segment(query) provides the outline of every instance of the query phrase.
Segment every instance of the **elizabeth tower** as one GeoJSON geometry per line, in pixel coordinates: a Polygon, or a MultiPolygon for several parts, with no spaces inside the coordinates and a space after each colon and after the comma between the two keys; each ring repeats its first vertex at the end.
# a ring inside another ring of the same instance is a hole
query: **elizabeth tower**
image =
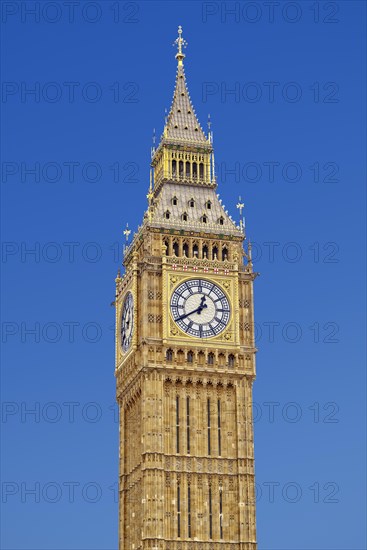
{"type": "MultiPolygon", "coordinates": [[[[173,100],[158,147],[152,150],[150,188],[147,196],[148,204],[142,223],[124,254],[125,273],[116,277],[116,362],[117,398],[120,414],[119,508],[119,549],[192,550],[256,550],[256,540],[252,387],[255,376],[255,352],[253,310],[253,272],[250,245],[244,248],[245,232],[242,221],[237,225],[228,214],[217,195],[212,134],[205,135],[198,121],[188,91],[183,62],[185,42],[180,27],[176,45],[177,74],[173,100]]],[[[237,204],[242,213],[243,203],[237,204]]]]}

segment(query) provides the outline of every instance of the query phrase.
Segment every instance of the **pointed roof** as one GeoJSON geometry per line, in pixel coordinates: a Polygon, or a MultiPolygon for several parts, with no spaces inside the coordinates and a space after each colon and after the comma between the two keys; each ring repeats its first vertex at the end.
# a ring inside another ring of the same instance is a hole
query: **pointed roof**
{"type": "Polygon", "coordinates": [[[168,115],[163,134],[163,137],[169,140],[190,142],[208,144],[208,139],[200,125],[190,98],[185,75],[183,61],[185,57],[181,49],[187,45],[186,41],[182,37],[182,29],[180,25],[178,31],[179,35],[175,42],[177,44],[178,50],[176,57],[178,64],[176,76],[176,81],[172,104],[168,115]]]}
{"type": "Polygon", "coordinates": [[[162,188],[155,201],[155,203],[149,223],[154,227],[200,232],[213,232],[217,234],[230,235],[240,237],[244,237],[241,229],[229,215],[218,196],[213,188],[210,189],[198,186],[193,186],[189,184],[175,183],[167,182],[162,188]],[[193,206],[190,204],[193,200],[193,206]]]}

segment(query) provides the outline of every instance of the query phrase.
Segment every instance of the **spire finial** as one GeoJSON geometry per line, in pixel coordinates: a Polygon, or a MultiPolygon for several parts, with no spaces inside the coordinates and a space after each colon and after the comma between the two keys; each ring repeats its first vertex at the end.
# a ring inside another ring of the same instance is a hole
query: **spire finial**
{"type": "Polygon", "coordinates": [[[126,227],[124,231],[123,230],[123,234],[125,237],[126,241],[123,247],[123,250],[124,256],[128,247],[129,234],[130,236],[131,232],[131,229],[130,231],[128,223],[126,223],[126,227]]]}
{"type": "Polygon", "coordinates": [[[178,49],[176,56],[175,56],[178,61],[178,66],[182,65],[183,60],[185,56],[182,51],[183,48],[187,47],[188,44],[186,40],[182,38],[182,27],[183,26],[179,25],[178,30],[178,36],[173,45],[177,45],[177,51],[178,49]]]}
{"type": "Polygon", "coordinates": [[[239,198],[236,208],[239,209],[240,215],[240,228],[243,233],[244,233],[244,219],[242,215],[242,211],[244,207],[244,202],[243,204],[242,200],[240,195],[239,198]]]}
{"type": "Polygon", "coordinates": [[[211,117],[209,113],[208,116],[207,124],[208,128],[208,139],[210,143],[212,143],[212,139],[211,124],[212,126],[211,117]]]}
{"type": "Polygon", "coordinates": [[[126,224],[126,228],[123,232],[123,233],[125,236],[126,240],[126,244],[128,243],[129,235],[131,234],[131,230],[129,228],[128,223],[126,224]]]}
{"type": "Polygon", "coordinates": [[[155,127],[153,130],[152,142],[153,144],[151,148],[151,158],[153,158],[155,152],[156,136],[155,127]]]}

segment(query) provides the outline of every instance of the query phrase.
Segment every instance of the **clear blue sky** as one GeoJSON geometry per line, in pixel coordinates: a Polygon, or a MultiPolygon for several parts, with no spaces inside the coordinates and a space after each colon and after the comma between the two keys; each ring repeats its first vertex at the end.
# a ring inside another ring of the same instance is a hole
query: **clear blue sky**
{"type": "Polygon", "coordinates": [[[162,132],[165,108],[170,106],[175,76],[174,41],[179,23],[189,44],[185,64],[190,92],[201,123],[205,127],[208,112],[212,116],[220,195],[234,218],[239,194],[244,198],[247,232],[254,243],[257,270],[262,273],[255,283],[255,308],[259,348],[255,389],[255,424],[258,538],[260,550],[361,550],[367,547],[364,537],[364,400],[364,325],[365,105],[365,2],[280,2],[272,14],[265,2],[239,3],[235,15],[228,12],[235,2],[111,2],[80,2],[73,13],[63,2],[39,3],[39,16],[27,12],[35,2],[2,2],[3,126],[2,169],[3,217],[3,286],[2,317],[3,365],[2,549],[11,550],[111,550],[117,548],[117,504],[116,499],[118,436],[114,398],[114,281],[126,222],[135,230],[146,207],[152,129],[162,132]]]}

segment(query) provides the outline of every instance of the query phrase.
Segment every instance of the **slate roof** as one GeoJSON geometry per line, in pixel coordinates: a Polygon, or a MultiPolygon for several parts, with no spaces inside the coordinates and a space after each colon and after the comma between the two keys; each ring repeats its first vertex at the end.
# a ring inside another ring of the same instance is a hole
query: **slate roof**
{"type": "Polygon", "coordinates": [[[168,116],[164,131],[164,136],[170,140],[177,141],[185,141],[197,143],[208,144],[208,140],[203,130],[200,125],[190,98],[185,75],[183,63],[178,65],[176,76],[176,83],[171,107],[168,116]]]}
{"type": "Polygon", "coordinates": [[[157,223],[162,226],[188,230],[201,231],[205,231],[242,236],[241,231],[229,217],[221,203],[214,189],[203,188],[199,186],[196,186],[166,182],[162,187],[155,201],[154,213],[151,222],[154,226],[157,223]],[[187,221],[183,221],[183,214],[187,214],[187,221]],[[194,199],[194,207],[190,206],[190,201],[194,199]],[[169,212],[169,218],[166,218],[166,212],[169,212]],[[206,222],[203,221],[203,216],[206,216],[206,222]],[[178,204],[174,204],[174,197],[178,204]],[[210,200],[210,208],[207,207],[210,200]],[[219,221],[222,217],[222,223],[219,221]]]}

